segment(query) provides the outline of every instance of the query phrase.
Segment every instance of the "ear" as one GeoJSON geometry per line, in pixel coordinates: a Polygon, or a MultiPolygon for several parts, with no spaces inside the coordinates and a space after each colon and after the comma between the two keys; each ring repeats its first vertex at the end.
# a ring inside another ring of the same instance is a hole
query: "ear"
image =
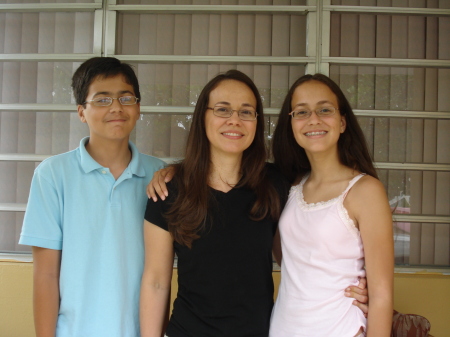
{"type": "Polygon", "coordinates": [[[81,105],[78,105],[77,108],[78,115],[81,121],[81,122],[86,123],[86,119],[84,113],[85,108],[81,105]]]}
{"type": "Polygon", "coordinates": [[[140,107],[140,103],[138,103],[140,102],[136,103],[138,107],[138,111],[139,110],[137,114],[136,115],[136,121],[137,121],[139,120],[141,116],[140,107]]]}
{"type": "Polygon", "coordinates": [[[344,132],[346,128],[346,121],[345,116],[341,116],[341,122],[340,133],[344,133],[344,132]]]}

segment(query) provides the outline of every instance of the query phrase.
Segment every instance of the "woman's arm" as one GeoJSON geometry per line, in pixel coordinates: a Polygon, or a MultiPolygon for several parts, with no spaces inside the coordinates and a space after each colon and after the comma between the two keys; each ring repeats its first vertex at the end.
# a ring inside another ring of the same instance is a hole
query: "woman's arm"
{"type": "Polygon", "coordinates": [[[140,317],[141,333],[142,337],[159,337],[163,336],[167,313],[170,305],[169,302],[174,257],[173,240],[169,232],[145,220],[144,225],[145,259],[144,269],[141,286],[140,303],[140,317]]]}
{"type": "Polygon", "coordinates": [[[364,313],[365,317],[367,317],[369,312],[368,301],[367,279],[365,277],[361,278],[359,284],[356,286],[349,286],[349,287],[345,289],[345,296],[348,297],[354,298],[353,305],[357,306],[364,313]]]}
{"type": "Polygon", "coordinates": [[[37,247],[32,247],[33,259],[33,304],[35,329],[37,337],[54,337],[56,333],[56,326],[59,310],[60,299],[59,284],[61,256],[61,251],[37,247]]]}
{"type": "Polygon", "coordinates": [[[393,280],[394,256],[392,222],[392,216],[386,193],[382,184],[379,180],[369,176],[365,176],[351,189],[345,201],[345,206],[349,212],[349,215],[355,219],[359,227],[364,247],[365,257],[366,272],[368,284],[370,303],[370,311],[368,315],[367,337],[381,336],[386,337],[390,336],[392,325],[393,301],[393,280]]]}

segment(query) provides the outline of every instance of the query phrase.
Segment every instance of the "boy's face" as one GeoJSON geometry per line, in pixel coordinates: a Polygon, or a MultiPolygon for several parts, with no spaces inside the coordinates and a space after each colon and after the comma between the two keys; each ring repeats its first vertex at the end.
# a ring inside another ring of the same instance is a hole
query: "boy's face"
{"type": "MultiPolygon", "coordinates": [[[[122,105],[118,99],[113,99],[111,106],[97,106],[92,103],[85,103],[86,108],[78,104],[78,114],[80,119],[83,123],[87,123],[89,127],[91,140],[98,140],[102,141],[107,140],[128,140],[129,136],[133,129],[140,115],[140,104],[138,103],[131,105],[122,105]]],[[[117,75],[117,76],[105,78],[99,77],[93,80],[89,87],[89,90],[86,98],[86,102],[90,101],[94,99],[104,97],[119,98],[125,96],[135,96],[133,87],[125,81],[124,75],[117,75]]]]}

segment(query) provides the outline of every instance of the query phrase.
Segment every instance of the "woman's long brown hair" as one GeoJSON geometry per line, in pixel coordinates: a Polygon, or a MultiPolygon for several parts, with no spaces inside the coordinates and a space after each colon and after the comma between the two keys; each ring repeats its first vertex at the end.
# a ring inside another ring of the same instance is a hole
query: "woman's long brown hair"
{"type": "Polygon", "coordinates": [[[296,141],[292,130],[291,117],[289,114],[292,110],[291,104],[293,95],[297,87],[306,82],[311,81],[318,81],[329,87],[332,92],[336,95],[339,106],[339,113],[346,119],[346,127],[344,133],[341,134],[338,141],[338,151],[340,162],[344,165],[358,171],[372,176],[378,179],[366,142],[364,135],[348,101],[341,89],[335,82],[325,75],[321,74],[305,75],[299,78],[291,87],[285,99],[280,112],[277,126],[274,132],[272,147],[272,151],[275,163],[292,184],[298,178],[311,170],[310,163],[305,151],[296,141]]]}
{"type": "Polygon", "coordinates": [[[255,96],[257,104],[256,109],[258,116],[255,137],[252,143],[243,153],[241,168],[242,177],[236,188],[245,187],[254,191],[256,195],[256,200],[249,214],[250,219],[258,221],[268,216],[274,219],[278,219],[280,212],[280,205],[279,196],[265,174],[265,162],[267,158],[267,150],[264,139],[264,119],[262,101],[258,90],[253,82],[248,76],[237,70],[230,70],[225,73],[218,75],[208,82],[201,92],[194,110],[193,118],[186,146],[185,158],[181,163],[173,165],[176,171],[174,179],[178,193],[166,216],[171,234],[176,242],[191,248],[193,241],[199,237],[207,216],[208,210],[213,201],[210,193],[210,189],[207,183],[211,165],[210,150],[210,144],[206,135],[205,124],[205,116],[209,101],[210,92],[216,88],[222,81],[231,80],[242,82],[250,88],[255,96]]]}

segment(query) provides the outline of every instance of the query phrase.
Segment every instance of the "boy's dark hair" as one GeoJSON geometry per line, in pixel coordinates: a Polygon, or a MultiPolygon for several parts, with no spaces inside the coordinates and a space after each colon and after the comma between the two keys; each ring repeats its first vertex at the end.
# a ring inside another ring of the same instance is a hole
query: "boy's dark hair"
{"type": "Polygon", "coordinates": [[[75,72],[72,78],[72,85],[73,93],[77,105],[83,105],[86,100],[90,85],[97,77],[104,78],[114,77],[122,74],[126,82],[132,86],[136,97],[140,100],[141,98],[139,87],[139,82],[133,69],[129,64],[122,62],[116,58],[112,57],[95,57],[90,59],[89,59],[82,63],[75,72]]]}

